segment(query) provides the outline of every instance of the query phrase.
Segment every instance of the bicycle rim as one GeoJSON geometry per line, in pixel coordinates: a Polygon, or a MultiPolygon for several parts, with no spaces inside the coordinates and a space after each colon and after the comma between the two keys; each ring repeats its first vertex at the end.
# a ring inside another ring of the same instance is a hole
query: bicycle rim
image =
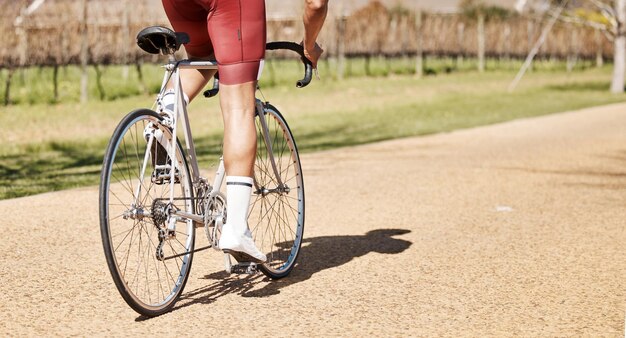
{"type": "Polygon", "coordinates": [[[186,159],[178,142],[175,153],[176,173],[178,183],[173,184],[175,201],[169,206],[170,184],[156,181],[152,176],[155,171],[155,159],[160,158],[160,161],[172,162],[167,154],[155,147],[151,153],[143,131],[148,124],[156,124],[166,138],[172,139],[170,131],[159,123],[160,119],[155,112],[148,110],[138,110],[130,113],[118,126],[107,149],[103,166],[100,189],[100,217],[103,246],[111,274],[120,293],[125,300],[135,311],[147,316],[155,316],[167,311],[172,307],[180,295],[188,278],[193,255],[195,229],[191,220],[178,221],[174,235],[163,241],[161,253],[165,260],[157,258],[157,248],[160,244],[159,229],[167,227],[167,206],[193,213],[192,187],[186,159]],[[149,153],[143,178],[141,173],[147,151],[149,153]],[[138,187],[142,188],[137,195],[138,187]]]}
{"type": "Polygon", "coordinates": [[[254,236],[255,242],[261,251],[267,254],[268,261],[260,267],[261,271],[271,278],[281,278],[287,276],[295,265],[301,245],[304,226],[304,186],[300,161],[296,145],[292,134],[286,122],[280,113],[272,105],[266,105],[264,116],[255,118],[257,129],[257,149],[255,165],[253,194],[248,222],[254,236]],[[279,188],[279,182],[276,177],[262,130],[260,118],[264,118],[270,130],[268,134],[277,169],[284,187],[279,188]]]}

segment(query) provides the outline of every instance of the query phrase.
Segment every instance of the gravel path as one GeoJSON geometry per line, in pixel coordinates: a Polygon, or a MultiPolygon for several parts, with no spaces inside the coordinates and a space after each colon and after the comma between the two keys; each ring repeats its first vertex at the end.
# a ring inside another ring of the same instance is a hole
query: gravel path
{"type": "Polygon", "coordinates": [[[278,336],[411,336],[624,336],[626,293],[626,103],[419,138],[413,138],[305,155],[303,159],[307,197],[307,225],[300,263],[289,278],[271,283],[260,275],[227,277],[221,270],[222,255],[212,252],[197,253],[184,295],[172,312],[152,320],[139,317],[121,299],[108,273],[99,236],[96,187],[51,193],[0,202],[3,238],[0,242],[0,332],[3,336],[68,335],[88,336],[173,335],[278,336]]]}

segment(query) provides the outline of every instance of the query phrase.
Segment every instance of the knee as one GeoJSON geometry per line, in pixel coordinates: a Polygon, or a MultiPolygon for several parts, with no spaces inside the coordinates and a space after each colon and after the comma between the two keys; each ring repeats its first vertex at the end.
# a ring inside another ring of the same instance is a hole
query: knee
{"type": "Polygon", "coordinates": [[[319,11],[324,10],[327,8],[328,0],[306,0],[306,4],[307,8],[315,11],[319,11]]]}

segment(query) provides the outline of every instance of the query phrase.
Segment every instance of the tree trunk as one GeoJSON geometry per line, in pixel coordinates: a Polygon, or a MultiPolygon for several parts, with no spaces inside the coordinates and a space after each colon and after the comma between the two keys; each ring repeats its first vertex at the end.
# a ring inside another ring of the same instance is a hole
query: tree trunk
{"type": "Polygon", "coordinates": [[[138,59],[138,60],[135,61],[135,67],[138,75],[139,89],[139,90],[142,94],[146,95],[148,94],[148,90],[146,85],[145,84],[142,70],[141,65],[142,61],[138,59]]]}
{"type": "Polygon", "coordinates": [[[615,50],[614,53],[614,65],[613,76],[611,86],[611,93],[623,93],[624,91],[626,66],[626,0],[615,0],[616,19],[617,23],[616,35],[614,43],[615,50]]]}
{"type": "Polygon", "coordinates": [[[55,64],[53,67],[53,100],[55,103],[59,101],[58,82],[58,72],[59,68],[58,64],[55,64]]]}
{"type": "Polygon", "coordinates": [[[624,91],[625,80],[626,64],[626,35],[620,33],[615,39],[614,44],[615,48],[614,57],[614,67],[611,88],[611,93],[623,93],[624,91]]]}
{"type": "Polygon", "coordinates": [[[4,103],[5,106],[7,106],[11,103],[10,94],[10,90],[11,82],[14,72],[13,68],[9,68],[5,84],[4,103]]]}
{"type": "Polygon", "coordinates": [[[102,101],[105,99],[106,95],[104,87],[101,80],[102,76],[102,72],[100,68],[97,63],[94,63],[94,67],[96,75],[96,83],[98,91],[100,96],[100,100],[102,101]]]}

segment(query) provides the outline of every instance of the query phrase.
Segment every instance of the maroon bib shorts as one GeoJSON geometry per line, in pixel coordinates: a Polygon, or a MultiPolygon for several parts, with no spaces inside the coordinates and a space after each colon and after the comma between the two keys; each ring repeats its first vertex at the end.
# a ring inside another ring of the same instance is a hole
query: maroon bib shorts
{"type": "Polygon", "coordinates": [[[184,46],[190,58],[207,59],[214,55],[218,63],[218,68],[221,83],[228,85],[240,84],[252,81],[258,80],[261,72],[265,52],[266,36],[266,28],[265,5],[264,0],[162,0],[165,11],[174,30],[187,33],[190,38],[190,42],[184,46]]]}

